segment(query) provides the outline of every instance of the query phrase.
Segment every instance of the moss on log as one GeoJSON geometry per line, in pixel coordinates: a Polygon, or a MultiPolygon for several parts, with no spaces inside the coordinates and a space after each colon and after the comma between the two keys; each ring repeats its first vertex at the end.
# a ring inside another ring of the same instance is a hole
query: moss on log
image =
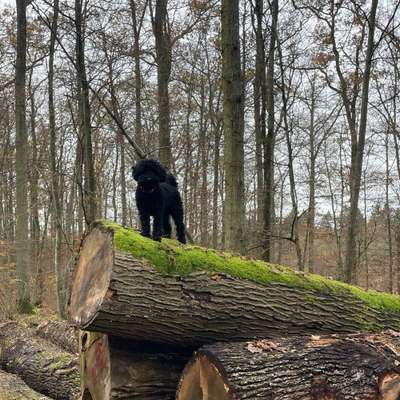
{"type": "Polygon", "coordinates": [[[368,291],[315,275],[295,273],[291,268],[188,245],[182,245],[172,240],[164,240],[159,243],[143,237],[134,231],[106,221],[96,223],[83,241],[75,270],[70,300],[70,317],[79,328],[129,337],[141,341],[148,340],[180,346],[197,346],[218,341],[245,340],[251,338],[277,337],[283,334],[326,333],[365,331],[380,331],[384,329],[400,329],[400,296],[368,291]]]}
{"type": "Polygon", "coordinates": [[[0,367],[8,372],[15,374],[22,378],[31,388],[52,398],[63,400],[74,400],[79,393],[79,373],[77,357],[65,352],[61,351],[50,343],[42,339],[31,336],[16,322],[12,321],[0,324],[0,367]]]}
{"type": "Polygon", "coordinates": [[[276,340],[260,340],[252,342],[222,343],[206,346],[200,349],[185,369],[177,393],[177,400],[205,400],[212,399],[225,400],[260,399],[283,400],[334,400],[397,400],[400,395],[400,371],[398,360],[400,352],[400,335],[393,332],[387,332],[383,334],[359,334],[346,337],[332,336],[319,336],[288,338],[276,340]]]}
{"type": "Polygon", "coordinates": [[[17,376],[0,370],[0,399],[3,400],[51,400],[51,399],[34,391],[30,387],[26,385],[24,381],[17,376]]]}

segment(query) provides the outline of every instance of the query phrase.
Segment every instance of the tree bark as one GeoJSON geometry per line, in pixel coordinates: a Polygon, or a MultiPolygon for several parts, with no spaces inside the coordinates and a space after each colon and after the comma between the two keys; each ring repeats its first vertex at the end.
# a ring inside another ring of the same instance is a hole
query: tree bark
{"type": "Polygon", "coordinates": [[[360,187],[367,125],[368,108],[369,86],[372,67],[372,60],[375,48],[374,40],[375,24],[375,19],[377,10],[378,0],[372,0],[371,9],[368,21],[368,43],[366,53],[365,69],[363,74],[362,83],[361,105],[358,135],[356,139],[356,143],[352,143],[354,150],[352,148],[352,156],[350,178],[350,209],[348,227],[347,231],[346,246],[345,280],[348,284],[354,282],[354,277],[356,262],[356,231],[358,207],[360,187]]]}
{"type": "Polygon", "coordinates": [[[5,400],[50,400],[49,398],[36,392],[26,385],[24,381],[17,376],[0,370],[0,399],[5,400]]]}
{"type": "Polygon", "coordinates": [[[353,332],[358,330],[373,331],[400,328],[400,298],[394,295],[369,292],[335,281],[305,274],[299,274],[287,267],[269,265],[260,261],[249,260],[216,251],[187,246],[180,247],[164,242],[160,244],[115,224],[97,223],[83,242],[75,270],[71,293],[69,310],[71,321],[81,329],[101,332],[133,339],[142,342],[148,341],[181,347],[197,348],[201,345],[218,341],[227,341],[321,332],[326,333],[353,332]]]}
{"type": "Polygon", "coordinates": [[[400,350],[400,339],[397,333],[391,331],[376,335],[361,334],[344,337],[339,336],[287,338],[273,341],[268,340],[240,343],[219,343],[201,348],[185,369],[177,393],[177,400],[199,400],[212,399],[225,400],[238,399],[305,400],[329,399],[354,400],[396,400],[400,394],[400,371],[397,354],[400,350]]]}
{"type": "Polygon", "coordinates": [[[54,95],[54,64],[55,48],[58,26],[58,15],[59,1],[55,0],[53,8],[53,17],[51,25],[51,31],[49,55],[48,80],[48,92],[49,124],[50,148],[51,187],[53,211],[53,215],[55,226],[54,261],[54,268],[56,279],[56,284],[57,306],[60,317],[65,317],[65,307],[66,299],[64,283],[64,276],[62,262],[62,210],[59,173],[57,166],[57,140],[55,116],[54,95]]]}
{"type": "Polygon", "coordinates": [[[153,22],[153,30],[155,38],[156,48],[157,74],[157,92],[159,115],[159,157],[161,162],[167,169],[171,169],[172,165],[171,140],[170,135],[170,114],[169,91],[169,83],[171,71],[171,57],[172,47],[170,34],[168,24],[168,13],[167,8],[168,0],[156,0],[156,5],[155,16],[153,22]]]}
{"type": "Polygon", "coordinates": [[[87,225],[93,222],[96,218],[98,206],[96,196],[96,182],[94,168],[94,162],[92,144],[91,113],[89,97],[89,85],[87,79],[85,60],[85,50],[84,19],[85,19],[82,0],[75,0],[75,18],[76,40],[75,44],[78,94],[79,102],[79,121],[83,147],[84,177],[84,196],[83,203],[85,214],[85,218],[87,225]]]}
{"type": "Polygon", "coordinates": [[[0,325],[0,366],[7,371],[18,375],[33,389],[50,397],[68,400],[73,399],[79,394],[79,375],[77,363],[77,358],[69,353],[61,352],[55,347],[51,346],[49,342],[26,335],[16,322],[7,322],[0,325]]]}
{"type": "Polygon", "coordinates": [[[272,20],[271,33],[268,56],[266,83],[266,98],[267,120],[267,134],[265,139],[264,148],[264,205],[263,209],[264,215],[264,226],[265,242],[263,255],[263,259],[267,261],[272,261],[272,240],[274,217],[274,161],[276,132],[275,128],[274,86],[274,74],[275,52],[277,37],[277,29],[279,9],[279,0],[273,0],[271,7],[272,20]]]}
{"type": "Polygon", "coordinates": [[[244,251],[244,196],[244,156],[243,108],[242,72],[240,62],[239,23],[239,0],[223,0],[221,8],[221,36],[222,58],[222,85],[224,97],[223,104],[224,142],[225,189],[224,222],[225,248],[240,252],[244,251]]]}
{"type": "Polygon", "coordinates": [[[89,394],[93,399],[100,400],[138,399],[143,400],[174,400],[179,379],[185,364],[189,357],[178,354],[157,352],[146,352],[141,346],[140,351],[137,343],[128,342],[122,338],[112,337],[99,333],[82,331],[80,339],[81,391],[82,398],[89,394]]]}
{"type": "Polygon", "coordinates": [[[78,342],[77,335],[73,326],[64,320],[51,320],[41,322],[35,329],[35,334],[40,337],[56,345],[62,349],[70,353],[74,354],[78,353],[78,342]]]}
{"type": "Polygon", "coordinates": [[[26,0],[16,0],[17,12],[17,45],[15,75],[15,126],[16,134],[15,145],[16,153],[15,157],[16,179],[16,260],[17,284],[17,304],[19,312],[25,312],[30,311],[30,287],[29,280],[30,276],[29,259],[29,228],[28,205],[28,195],[27,191],[28,183],[27,171],[28,153],[28,143],[26,121],[26,90],[25,92],[26,81],[26,0]]]}

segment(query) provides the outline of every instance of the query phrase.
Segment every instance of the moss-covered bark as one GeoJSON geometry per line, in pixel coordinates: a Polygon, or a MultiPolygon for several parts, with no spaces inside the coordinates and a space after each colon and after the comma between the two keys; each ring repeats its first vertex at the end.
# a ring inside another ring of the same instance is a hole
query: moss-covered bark
{"type": "Polygon", "coordinates": [[[276,337],[289,334],[348,332],[360,331],[380,331],[387,328],[400,329],[400,297],[388,294],[367,291],[315,275],[299,274],[287,267],[262,262],[198,247],[179,244],[171,240],[164,240],[159,243],[143,237],[131,230],[112,223],[98,222],[83,242],[75,273],[70,303],[71,318],[80,328],[129,337],[136,340],[173,344],[179,346],[196,346],[217,341],[246,340],[252,338],[276,337]]]}

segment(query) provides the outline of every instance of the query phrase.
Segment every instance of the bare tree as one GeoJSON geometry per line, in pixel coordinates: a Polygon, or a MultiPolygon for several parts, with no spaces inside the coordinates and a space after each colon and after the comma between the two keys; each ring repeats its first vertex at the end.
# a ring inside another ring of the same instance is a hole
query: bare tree
{"type": "Polygon", "coordinates": [[[223,105],[224,137],[225,196],[224,219],[225,248],[242,252],[244,248],[244,239],[243,235],[244,219],[243,211],[244,193],[244,151],[243,138],[242,109],[243,95],[241,82],[242,76],[240,61],[239,26],[239,0],[223,0],[221,12],[221,36],[222,58],[222,81],[224,98],[223,105]]]}

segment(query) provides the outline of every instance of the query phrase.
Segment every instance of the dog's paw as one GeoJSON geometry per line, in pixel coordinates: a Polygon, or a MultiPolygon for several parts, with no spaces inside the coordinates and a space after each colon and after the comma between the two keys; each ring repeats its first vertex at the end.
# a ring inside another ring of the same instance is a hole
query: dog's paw
{"type": "Polygon", "coordinates": [[[150,234],[145,232],[141,232],[140,234],[145,237],[150,238],[151,238],[151,235],[150,234]]]}
{"type": "Polygon", "coordinates": [[[161,236],[154,236],[151,238],[155,241],[161,242],[161,236]]]}

